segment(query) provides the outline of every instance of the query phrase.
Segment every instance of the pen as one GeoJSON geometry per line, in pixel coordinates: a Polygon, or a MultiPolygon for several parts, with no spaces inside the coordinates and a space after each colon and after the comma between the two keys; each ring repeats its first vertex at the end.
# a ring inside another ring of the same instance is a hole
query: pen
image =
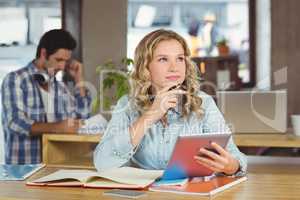
{"type": "MultiPolygon", "coordinates": [[[[182,84],[179,84],[175,85],[168,89],[170,90],[167,91],[170,91],[174,89],[181,89],[186,90],[183,88],[185,88],[182,84]]],[[[153,96],[150,96],[149,100],[150,98],[150,101],[154,101],[155,97],[155,95],[151,95],[153,96]]]]}

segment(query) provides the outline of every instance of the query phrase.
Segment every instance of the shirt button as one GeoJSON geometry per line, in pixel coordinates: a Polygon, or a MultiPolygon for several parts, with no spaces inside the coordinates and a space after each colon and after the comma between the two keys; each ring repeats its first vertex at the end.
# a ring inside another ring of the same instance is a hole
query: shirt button
{"type": "Polygon", "coordinates": [[[115,150],[113,153],[114,155],[120,157],[121,155],[121,153],[120,152],[115,150]]]}

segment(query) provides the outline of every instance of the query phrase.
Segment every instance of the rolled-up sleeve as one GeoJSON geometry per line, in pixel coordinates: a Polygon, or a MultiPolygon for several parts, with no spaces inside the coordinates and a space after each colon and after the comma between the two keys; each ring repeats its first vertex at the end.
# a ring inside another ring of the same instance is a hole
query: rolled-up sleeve
{"type": "MultiPolygon", "coordinates": [[[[222,114],[216,105],[212,97],[208,95],[203,95],[202,97],[204,104],[205,102],[204,109],[205,107],[204,113],[205,111],[204,124],[204,132],[217,133],[230,133],[231,131],[227,125],[222,114]]],[[[242,176],[246,174],[247,168],[247,158],[242,152],[241,153],[231,137],[227,145],[227,150],[233,157],[239,161],[240,166],[239,171],[234,175],[238,176],[242,176]]]]}
{"type": "Polygon", "coordinates": [[[112,117],[104,134],[100,142],[97,146],[94,152],[94,165],[98,171],[102,171],[109,168],[118,167],[125,165],[130,160],[134,153],[134,148],[131,142],[131,137],[129,131],[130,122],[129,117],[126,111],[126,107],[128,106],[128,97],[124,95],[119,101],[113,112],[112,117]]]}
{"type": "Polygon", "coordinates": [[[3,81],[1,91],[2,99],[2,121],[4,126],[9,129],[11,133],[19,134],[30,135],[31,126],[35,122],[28,117],[25,111],[24,97],[28,94],[25,94],[21,87],[23,83],[22,82],[21,78],[14,73],[10,73],[3,81]]]}

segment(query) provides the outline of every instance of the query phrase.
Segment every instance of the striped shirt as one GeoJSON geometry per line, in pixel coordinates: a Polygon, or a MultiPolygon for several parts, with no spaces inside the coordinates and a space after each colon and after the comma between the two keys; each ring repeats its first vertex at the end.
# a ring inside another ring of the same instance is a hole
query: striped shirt
{"type": "MultiPolygon", "coordinates": [[[[4,133],[5,145],[5,162],[8,164],[18,164],[41,163],[41,136],[31,136],[30,130],[33,123],[38,122],[47,123],[47,113],[45,111],[38,83],[34,80],[32,75],[38,72],[37,68],[31,61],[27,66],[9,74],[4,78],[1,89],[2,103],[2,124],[4,133]]],[[[80,96],[80,93],[78,89],[71,92],[64,83],[51,79],[49,86],[54,89],[54,120],[57,122],[69,118],[88,118],[90,114],[91,97],[88,91],[85,97],[80,96]]]]}

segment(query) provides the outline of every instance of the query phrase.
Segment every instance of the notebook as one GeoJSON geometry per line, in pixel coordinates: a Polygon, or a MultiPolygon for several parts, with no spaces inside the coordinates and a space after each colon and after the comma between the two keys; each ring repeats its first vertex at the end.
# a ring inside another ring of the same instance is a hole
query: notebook
{"type": "Polygon", "coordinates": [[[174,185],[181,186],[186,184],[189,180],[189,178],[181,178],[183,179],[178,179],[168,180],[160,179],[156,181],[154,181],[156,182],[152,184],[152,186],[156,186],[169,185],[174,185]]]}
{"type": "Polygon", "coordinates": [[[165,185],[155,186],[154,184],[148,188],[150,191],[161,192],[167,192],[181,194],[197,195],[204,196],[209,196],[225,190],[229,188],[242,182],[247,180],[247,177],[236,177],[222,176],[218,176],[220,177],[215,177],[207,181],[203,181],[203,179],[194,178],[190,180],[190,181],[183,185],[165,185]]]}
{"type": "Polygon", "coordinates": [[[39,170],[45,166],[44,164],[26,164],[22,165],[6,164],[1,164],[0,167],[0,180],[3,181],[13,181],[24,180],[39,170]]]}
{"type": "Polygon", "coordinates": [[[115,168],[108,170],[100,172],[89,170],[69,170],[65,169],[59,170],[53,173],[38,179],[28,182],[27,181],[27,185],[52,186],[78,186],[94,188],[115,188],[138,189],[142,189],[148,186],[154,182],[157,178],[161,176],[163,171],[159,170],[146,170],[137,168],[129,167],[122,167],[120,168],[115,168]]]}

